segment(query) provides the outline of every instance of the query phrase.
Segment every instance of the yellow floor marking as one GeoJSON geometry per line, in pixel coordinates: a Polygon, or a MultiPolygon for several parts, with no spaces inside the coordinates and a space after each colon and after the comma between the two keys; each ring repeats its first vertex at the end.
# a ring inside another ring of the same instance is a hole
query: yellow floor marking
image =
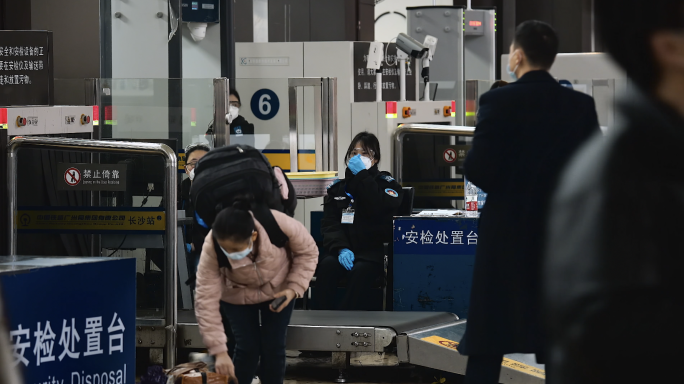
{"type": "MultiPolygon", "coordinates": [[[[545,379],[545,371],[541,369],[513,360],[507,358],[503,358],[502,366],[515,370],[540,378],[545,379]]],[[[437,336],[430,336],[421,339],[430,343],[432,343],[447,348],[457,351],[457,347],[459,343],[454,341],[450,340],[437,336]]]]}

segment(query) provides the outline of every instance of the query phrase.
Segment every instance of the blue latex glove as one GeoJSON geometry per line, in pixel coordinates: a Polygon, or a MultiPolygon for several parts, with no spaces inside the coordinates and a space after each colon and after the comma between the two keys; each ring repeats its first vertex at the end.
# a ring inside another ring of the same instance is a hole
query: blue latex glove
{"type": "Polygon", "coordinates": [[[189,253],[193,252],[192,251],[192,245],[188,243],[186,243],[186,251],[189,253]]]}
{"type": "Polygon", "coordinates": [[[355,258],[354,259],[354,254],[351,250],[347,249],[344,249],[340,251],[340,253],[338,259],[341,265],[346,269],[350,271],[353,267],[355,258]]]}
{"type": "Polygon", "coordinates": [[[357,155],[353,157],[352,157],[349,162],[348,167],[354,175],[355,175],[362,171],[366,169],[365,165],[361,159],[361,155],[357,155]]]}

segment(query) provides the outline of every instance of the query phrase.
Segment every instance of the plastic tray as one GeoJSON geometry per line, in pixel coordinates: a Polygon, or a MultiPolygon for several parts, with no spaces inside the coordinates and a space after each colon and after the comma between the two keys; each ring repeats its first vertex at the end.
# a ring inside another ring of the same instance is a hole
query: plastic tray
{"type": "Polygon", "coordinates": [[[322,179],[290,179],[291,182],[295,189],[296,197],[321,197],[327,195],[327,187],[337,179],[335,178],[326,178],[322,179]]]}
{"type": "Polygon", "coordinates": [[[337,171],[329,171],[327,172],[302,172],[286,173],[287,177],[292,180],[293,179],[333,179],[337,177],[337,171]]]}

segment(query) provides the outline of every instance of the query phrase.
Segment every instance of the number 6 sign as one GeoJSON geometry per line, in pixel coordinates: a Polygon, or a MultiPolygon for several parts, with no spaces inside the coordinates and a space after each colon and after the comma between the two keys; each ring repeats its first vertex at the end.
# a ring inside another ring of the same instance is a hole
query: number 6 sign
{"type": "Polygon", "coordinates": [[[251,110],[255,117],[261,120],[270,120],[278,113],[280,105],[278,97],[271,89],[261,89],[253,94],[250,104],[251,110]]]}

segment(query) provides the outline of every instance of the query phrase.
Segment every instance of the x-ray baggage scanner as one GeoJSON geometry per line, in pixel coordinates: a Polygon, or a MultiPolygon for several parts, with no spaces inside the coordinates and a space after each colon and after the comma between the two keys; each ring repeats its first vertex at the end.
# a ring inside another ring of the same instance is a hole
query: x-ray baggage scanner
{"type": "MultiPolygon", "coordinates": [[[[291,350],[322,351],[333,352],[332,364],[343,371],[348,366],[351,353],[364,353],[396,355],[398,359],[387,359],[398,364],[409,364],[431,368],[458,374],[465,374],[467,359],[457,351],[458,344],[465,331],[466,320],[459,320],[455,314],[440,312],[365,312],[343,311],[316,311],[294,310],[288,330],[286,349],[291,350]]],[[[530,384],[543,383],[545,375],[543,366],[536,363],[533,355],[505,355],[499,382],[509,384],[530,384]]],[[[182,348],[204,348],[194,312],[190,311],[180,311],[178,319],[178,346],[182,348]]]]}

